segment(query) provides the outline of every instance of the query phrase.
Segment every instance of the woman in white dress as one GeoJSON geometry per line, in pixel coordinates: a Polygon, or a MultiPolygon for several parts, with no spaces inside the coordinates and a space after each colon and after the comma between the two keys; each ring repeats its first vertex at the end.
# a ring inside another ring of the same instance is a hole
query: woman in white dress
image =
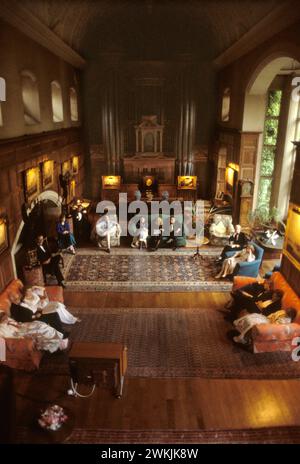
{"type": "Polygon", "coordinates": [[[148,228],[145,217],[142,216],[139,221],[139,226],[138,228],[135,224],[134,229],[134,235],[131,246],[133,248],[138,248],[142,249],[143,247],[147,248],[148,228]]]}
{"type": "Polygon", "coordinates": [[[121,231],[120,225],[114,220],[110,218],[108,214],[106,214],[98,220],[95,227],[95,230],[98,237],[98,246],[102,248],[102,244],[101,242],[105,239],[107,243],[107,247],[106,251],[110,254],[111,242],[111,237],[120,237],[121,231]]]}
{"type": "Polygon", "coordinates": [[[224,277],[223,278],[233,273],[236,266],[239,262],[251,262],[255,260],[256,259],[255,254],[255,250],[253,246],[251,245],[246,245],[248,246],[244,249],[235,253],[232,257],[224,259],[221,270],[220,271],[216,276],[215,278],[220,279],[218,278],[224,277]]]}
{"type": "Polygon", "coordinates": [[[29,308],[34,314],[38,311],[42,311],[42,314],[48,314],[52,313],[57,312],[62,323],[69,324],[73,324],[80,321],[80,319],[74,316],[68,311],[63,303],[55,301],[49,301],[45,287],[34,286],[26,290],[25,296],[20,305],[29,308]]]}
{"type": "Polygon", "coordinates": [[[0,337],[7,338],[29,338],[34,340],[38,350],[44,350],[52,353],[58,350],[65,350],[68,346],[68,339],[63,339],[63,334],[57,331],[52,327],[41,321],[36,321],[21,323],[9,318],[4,311],[0,311],[0,337]]]}

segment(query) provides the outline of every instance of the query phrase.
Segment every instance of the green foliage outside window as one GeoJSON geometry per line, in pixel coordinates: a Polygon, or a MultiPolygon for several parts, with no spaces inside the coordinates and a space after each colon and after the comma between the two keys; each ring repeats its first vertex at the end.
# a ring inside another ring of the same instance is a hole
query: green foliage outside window
{"type": "Polygon", "coordinates": [[[264,146],[263,149],[262,153],[261,168],[260,175],[263,176],[272,176],[272,175],[274,171],[275,153],[275,148],[271,147],[264,146]]]}
{"type": "Polygon", "coordinates": [[[270,201],[271,197],[272,183],[272,178],[265,177],[261,177],[260,181],[258,197],[258,204],[260,208],[264,208],[267,210],[269,210],[270,201]]]}
{"type": "Polygon", "coordinates": [[[270,92],[269,90],[268,101],[268,106],[266,115],[267,117],[272,116],[279,117],[280,112],[282,95],[282,91],[280,90],[271,90],[270,92]]]}
{"type": "Polygon", "coordinates": [[[275,146],[277,142],[278,130],[278,119],[267,119],[265,122],[264,142],[265,145],[271,145],[275,146]]]}
{"type": "Polygon", "coordinates": [[[274,172],[277,141],[278,135],[279,119],[281,106],[282,92],[281,90],[270,90],[268,96],[268,104],[266,114],[264,133],[263,138],[263,148],[262,152],[259,188],[258,195],[258,208],[262,209],[269,213],[272,190],[272,177],[274,172]]]}

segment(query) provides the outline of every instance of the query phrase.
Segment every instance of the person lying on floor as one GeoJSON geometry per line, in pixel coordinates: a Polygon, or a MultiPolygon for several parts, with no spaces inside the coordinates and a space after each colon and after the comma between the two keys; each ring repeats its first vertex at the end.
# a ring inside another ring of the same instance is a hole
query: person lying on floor
{"type": "Polygon", "coordinates": [[[30,292],[27,290],[25,293],[24,297],[18,295],[12,294],[8,294],[11,302],[10,313],[11,318],[18,322],[25,323],[33,321],[38,320],[50,326],[60,333],[64,336],[66,336],[65,330],[63,328],[62,323],[57,312],[46,314],[42,314],[41,310],[36,310],[34,313],[30,306],[30,292]]]}
{"type": "Polygon", "coordinates": [[[297,314],[297,310],[293,308],[289,308],[286,310],[279,310],[267,316],[263,314],[253,313],[244,315],[233,322],[235,328],[239,333],[239,335],[233,337],[233,340],[237,343],[245,344],[249,344],[250,340],[250,330],[255,326],[261,324],[268,324],[272,323],[281,324],[288,324],[292,322],[295,318],[297,314]]]}
{"type": "Polygon", "coordinates": [[[29,338],[35,341],[37,349],[40,350],[48,351],[52,353],[59,350],[63,350],[68,348],[68,344],[69,342],[67,338],[63,338],[63,334],[41,321],[23,322],[18,322],[8,316],[4,311],[0,311],[0,337],[7,338],[29,338]]]}

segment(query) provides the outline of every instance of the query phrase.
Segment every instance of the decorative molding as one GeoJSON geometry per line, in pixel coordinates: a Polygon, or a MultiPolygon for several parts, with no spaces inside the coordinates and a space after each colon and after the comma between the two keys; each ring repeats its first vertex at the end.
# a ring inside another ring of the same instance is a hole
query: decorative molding
{"type": "Polygon", "coordinates": [[[76,68],[84,68],[86,61],[75,51],[60,38],[48,27],[23,6],[21,2],[14,0],[1,0],[0,17],[7,22],[16,28],[39,44],[43,46],[62,59],[76,68]]]}
{"type": "Polygon", "coordinates": [[[240,58],[251,51],[258,46],[300,19],[299,0],[289,0],[275,8],[241,37],[240,39],[227,49],[214,60],[214,63],[217,68],[223,68],[240,58]]]}

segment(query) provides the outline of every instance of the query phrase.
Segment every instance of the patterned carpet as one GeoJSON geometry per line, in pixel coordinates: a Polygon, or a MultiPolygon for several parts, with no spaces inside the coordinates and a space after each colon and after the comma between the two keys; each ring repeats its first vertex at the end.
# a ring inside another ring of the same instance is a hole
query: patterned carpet
{"type": "Polygon", "coordinates": [[[113,249],[110,255],[100,250],[79,250],[75,256],[69,257],[64,272],[67,284],[67,291],[77,290],[86,291],[141,292],[149,292],[154,291],[163,292],[174,291],[178,292],[195,291],[229,291],[232,283],[228,280],[219,281],[214,277],[218,271],[218,264],[214,263],[221,250],[201,250],[201,258],[192,259],[193,253],[186,249],[175,251],[161,249],[154,253],[130,249],[113,249]]]}
{"type": "MultiPolygon", "coordinates": [[[[101,429],[96,427],[76,427],[65,443],[70,444],[114,444],[118,443],[131,444],[147,444],[147,443],[160,444],[229,444],[300,444],[300,427],[291,427],[279,427],[252,429],[236,430],[130,430],[101,429]]],[[[31,436],[28,427],[17,427],[17,443],[28,443],[31,436]]]]}
{"type": "MultiPolygon", "coordinates": [[[[128,376],[135,377],[168,378],[189,377],[212,378],[269,379],[279,379],[300,378],[300,363],[296,363],[291,360],[290,353],[284,352],[253,354],[244,350],[241,346],[235,345],[227,335],[232,326],[224,320],[224,314],[220,311],[199,308],[193,309],[160,308],[155,309],[147,308],[133,308],[77,309],[72,308],[72,312],[81,316],[82,322],[75,325],[72,331],[71,338],[76,341],[120,342],[128,346],[128,376]]],[[[61,353],[43,358],[42,367],[39,372],[46,373],[68,374],[67,354],[61,353]]]]}

